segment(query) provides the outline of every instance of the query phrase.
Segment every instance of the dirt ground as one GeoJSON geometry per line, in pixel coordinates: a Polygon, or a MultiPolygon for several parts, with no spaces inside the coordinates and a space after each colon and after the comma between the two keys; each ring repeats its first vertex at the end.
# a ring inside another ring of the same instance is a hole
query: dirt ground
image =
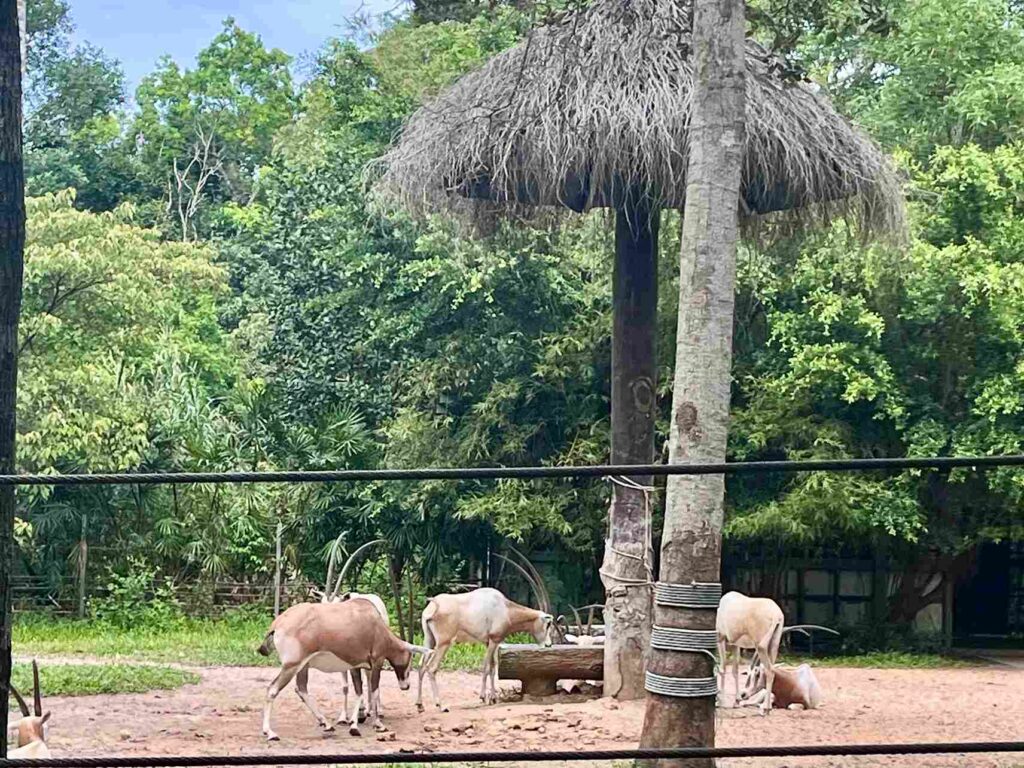
{"type": "MultiPolygon", "coordinates": [[[[351,737],[343,727],[324,736],[289,685],[276,702],[274,725],[282,740],[269,746],[259,732],[264,689],[276,671],[265,668],[215,668],[197,670],[203,681],[176,691],[126,695],[46,699],[54,714],[49,738],[54,755],[134,755],[284,752],[337,753],[350,752],[629,748],[636,745],[643,718],[642,702],[619,704],[608,700],[561,696],[534,703],[509,702],[484,708],[477,697],[479,677],[468,673],[443,672],[438,679],[452,710],[447,714],[432,711],[427,690],[428,712],[419,716],[414,708],[415,688],[401,693],[391,672],[385,673],[383,688],[384,719],[391,732],[379,736],[365,723],[362,738],[351,737]]],[[[825,706],[815,711],[776,711],[765,719],[749,708],[720,710],[718,745],[762,745],[937,741],[1003,741],[1024,739],[1024,670],[995,667],[925,670],[820,669],[817,674],[825,692],[825,706]]],[[[996,755],[724,761],[724,766],[1024,766],[1024,754],[996,755]]],[[[323,709],[336,715],[341,705],[340,679],[313,672],[309,688],[323,709]]]]}

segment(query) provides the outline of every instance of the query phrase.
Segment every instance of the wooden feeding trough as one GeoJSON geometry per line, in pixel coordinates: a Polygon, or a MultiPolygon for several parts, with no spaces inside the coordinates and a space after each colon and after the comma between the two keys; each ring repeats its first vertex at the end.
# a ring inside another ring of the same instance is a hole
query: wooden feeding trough
{"type": "Polygon", "coordinates": [[[603,680],[603,646],[554,645],[546,648],[536,645],[503,645],[498,648],[498,678],[502,680],[518,680],[522,682],[523,694],[533,696],[547,696],[557,693],[557,682],[564,679],[575,680],[603,680]]]}

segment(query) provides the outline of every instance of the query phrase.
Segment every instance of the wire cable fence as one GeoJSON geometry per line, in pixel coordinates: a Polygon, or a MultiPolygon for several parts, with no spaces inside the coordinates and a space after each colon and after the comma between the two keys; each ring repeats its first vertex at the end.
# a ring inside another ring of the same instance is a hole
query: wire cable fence
{"type": "Polygon", "coordinates": [[[285,754],[53,758],[41,759],[2,759],[0,765],[9,768],[190,768],[204,766],[256,766],[269,765],[288,766],[317,765],[444,764],[532,762],[626,761],[668,759],[813,757],[953,754],[958,755],[1024,752],[1024,742],[979,742],[821,745],[797,745],[762,747],[694,747],[606,750],[435,752],[348,753],[338,754],[285,754]]]}
{"type": "Polygon", "coordinates": [[[476,480],[603,477],[625,476],[728,475],[775,472],[815,472],[878,471],[916,469],[951,470],[1024,466],[1024,455],[964,457],[926,457],[708,463],[453,468],[294,471],[182,472],[59,474],[0,474],[0,486],[65,486],[134,484],[142,485],[183,484],[350,482],[448,480],[476,480]]]}
{"type": "MultiPolygon", "coordinates": [[[[606,478],[610,477],[817,472],[981,469],[1024,466],[1024,455],[997,456],[892,458],[637,465],[558,466],[242,472],[188,472],[0,475],[0,486],[65,486],[257,483],[323,483],[388,481],[606,478]]],[[[702,747],[605,750],[444,752],[410,752],[322,754],[273,754],[178,756],[86,757],[34,759],[0,759],[0,768],[188,768],[204,766],[427,764],[451,763],[609,761],[676,759],[803,757],[1024,753],[1024,741],[989,742],[702,747]]]]}

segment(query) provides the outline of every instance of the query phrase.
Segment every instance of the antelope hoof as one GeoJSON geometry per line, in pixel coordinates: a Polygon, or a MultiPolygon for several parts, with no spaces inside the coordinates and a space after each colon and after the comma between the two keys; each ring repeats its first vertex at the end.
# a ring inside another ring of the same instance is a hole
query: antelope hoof
{"type": "Polygon", "coordinates": [[[323,731],[326,732],[332,732],[336,729],[333,724],[328,723],[325,721],[320,724],[323,731]]]}
{"type": "Polygon", "coordinates": [[[275,733],[271,731],[272,732],[265,732],[265,735],[268,742],[280,741],[280,737],[275,733]]]}
{"type": "Polygon", "coordinates": [[[438,710],[443,713],[447,713],[450,711],[448,706],[446,705],[442,705],[438,704],[437,707],[438,710]]]}
{"type": "Polygon", "coordinates": [[[417,702],[416,705],[417,710],[420,714],[424,712],[424,706],[421,702],[417,702]]]}
{"type": "Polygon", "coordinates": [[[379,722],[374,724],[374,730],[379,733],[383,733],[388,731],[388,729],[383,723],[379,722]]]}
{"type": "Polygon", "coordinates": [[[360,737],[361,733],[358,727],[352,724],[349,729],[349,735],[355,737],[360,737]]]}

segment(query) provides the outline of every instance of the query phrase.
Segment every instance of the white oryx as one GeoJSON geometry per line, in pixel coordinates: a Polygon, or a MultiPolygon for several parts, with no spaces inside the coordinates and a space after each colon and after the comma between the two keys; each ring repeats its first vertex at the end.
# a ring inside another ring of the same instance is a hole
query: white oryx
{"type": "Polygon", "coordinates": [[[423,711],[422,696],[424,675],[429,678],[435,703],[439,710],[447,711],[440,698],[436,674],[448,650],[453,643],[482,643],[487,646],[482,673],[481,699],[485,704],[497,702],[497,647],[508,635],[518,632],[529,632],[539,645],[550,646],[552,642],[553,618],[551,614],[515,603],[494,588],[480,588],[463,594],[441,594],[430,598],[422,614],[422,623],[425,646],[433,651],[424,660],[420,668],[416,703],[419,710],[423,711]]]}

